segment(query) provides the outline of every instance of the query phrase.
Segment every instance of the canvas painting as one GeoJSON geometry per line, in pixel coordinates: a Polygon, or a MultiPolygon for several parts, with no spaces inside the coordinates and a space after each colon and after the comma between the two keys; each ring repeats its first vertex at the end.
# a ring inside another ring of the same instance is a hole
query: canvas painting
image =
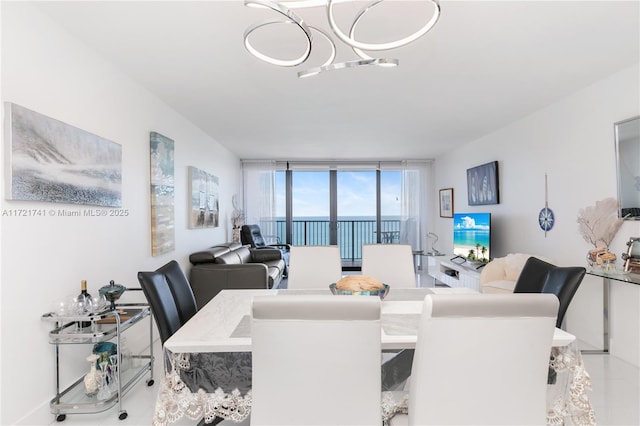
{"type": "Polygon", "coordinates": [[[468,202],[469,206],[476,205],[484,205],[499,204],[498,166],[498,161],[493,161],[467,170],[468,202]]]}
{"type": "Polygon", "coordinates": [[[174,184],[174,141],[156,132],[151,132],[150,136],[151,174],[151,213],[152,255],[155,256],[173,251],[175,247],[174,184]]]}
{"type": "Polygon", "coordinates": [[[10,200],[38,201],[114,207],[121,207],[122,153],[121,145],[67,124],[12,103],[4,103],[7,116],[6,141],[7,174],[5,196],[10,200]]]}
{"type": "Polygon", "coordinates": [[[189,166],[189,172],[190,192],[191,196],[190,201],[190,228],[198,228],[219,227],[218,214],[219,211],[218,206],[218,192],[219,181],[217,177],[197,168],[189,166]]]}

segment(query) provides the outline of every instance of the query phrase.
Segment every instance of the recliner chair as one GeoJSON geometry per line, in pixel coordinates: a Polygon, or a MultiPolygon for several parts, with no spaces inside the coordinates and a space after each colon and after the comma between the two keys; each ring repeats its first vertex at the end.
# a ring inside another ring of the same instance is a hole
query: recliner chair
{"type": "Polygon", "coordinates": [[[285,262],[285,266],[284,277],[288,276],[288,271],[290,246],[289,244],[276,242],[267,244],[265,239],[263,236],[259,225],[254,224],[250,225],[242,225],[240,234],[242,245],[249,245],[255,249],[271,248],[271,249],[275,248],[282,251],[282,256],[285,262]]]}
{"type": "Polygon", "coordinates": [[[265,239],[262,234],[260,227],[254,224],[252,225],[243,225],[241,228],[241,241],[243,245],[251,245],[251,247],[259,249],[264,248],[277,248],[281,250],[290,251],[290,245],[285,243],[279,243],[279,242],[267,244],[265,239]]]}

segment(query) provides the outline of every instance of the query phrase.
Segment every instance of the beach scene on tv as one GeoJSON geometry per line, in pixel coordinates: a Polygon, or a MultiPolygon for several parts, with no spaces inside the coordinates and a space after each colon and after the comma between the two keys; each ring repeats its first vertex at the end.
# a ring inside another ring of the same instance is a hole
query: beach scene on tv
{"type": "Polygon", "coordinates": [[[454,255],[464,258],[473,263],[488,263],[490,259],[491,216],[490,213],[455,213],[454,218],[454,255]]]}

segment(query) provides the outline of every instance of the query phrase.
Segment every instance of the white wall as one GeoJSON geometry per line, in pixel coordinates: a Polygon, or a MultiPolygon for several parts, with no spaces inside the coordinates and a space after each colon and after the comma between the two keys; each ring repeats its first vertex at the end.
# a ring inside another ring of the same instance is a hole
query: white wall
{"type": "MultiPolygon", "coordinates": [[[[1,424],[46,424],[54,420],[47,405],[54,393],[54,348],[46,340],[51,324],[41,321],[41,314],[53,310],[55,301],[78,293],[81,278],[88,280],[89,292],[94,294],[111,279],[130,287],[139,287],[136,276],[138,270],[153,270],[174,258],[187,270],[189,253],[230,239],[231,196],[240,192],[239,159],[158,99],[98,56],[51,21],[31,2],[2,2],[2,101],[12,102],[118,143],[122,145],[122,207],[129,210],[129,217],[2,217],[1,286],[1,424]],[[151,256],[149,177],[149,131],[155,131],[175,140],[175,204],[176,248],[174,252],[156,257],[151,256]],[[187,224],[188,166],[194,166],[220,177],[220,228],[192,231],[187,224]]],[[[82,345],[64,349],[69,361],[63,364],[63,380],[67,383],[88,369],[85,359],[92,347],[82,345]]],[[[7,201],[2,196],[2,210],[45,208],[77,209],[81,206],[7,201]]],[[[131,346],[144,346],[149,341],[143,336],[148,327],[142,327],[127,339],[131,346]]],[[[133,300],[141,295],[124,293],[133,300]]]]}
{"type": "MultiPolygon", "coordinates": [[[[492,212],[492,258],[515,252],[543,254],[561,265],[585,265],[585,256],[590,247],[579,234],[576,221],[578,210],[607,197],[616,197],[616,177],[613,123],[640,114],[639,68],[636,64],[506,127],[436,160],[435,165],[435,188],[454,187],[455,212],[492,212]],[[500,205],[470,207],[467,202],[466,169],[495,160],[499,161],[500,205]],[[546,234],[538,226],[537,217],[545,202],[544,174],[548,173],[548,202],[555,215],[556,225],[546,234]]],[[[616,283],[612,285],[611,325],[612,353],[636,365],[640,365],[640,286],[616,283]]],[[[566,318],[567,328],[585,342],[602,348],[602,279],[587,276],[572,303],[566,318]]],[[[619,255],[625,251],[627,238],[640,236],[640,222],[625,222],[612,245],[612,251],[619,255]]],[[[435,224],[441,250],[452,253],[452,219],[437,218],[435,224]]],[[[464,117],[459,124],[464,126],[464,117]]]]}

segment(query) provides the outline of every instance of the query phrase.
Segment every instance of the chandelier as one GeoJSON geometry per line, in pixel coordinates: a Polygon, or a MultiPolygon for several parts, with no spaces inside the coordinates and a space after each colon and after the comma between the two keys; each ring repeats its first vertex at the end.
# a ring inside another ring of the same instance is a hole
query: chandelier
{"type": "Polygon", "coordinates": [[[356,39],[356,29],[368,11],[385,0],[374,0],[362,8],[355,16],[347,34],[336,24],[335,9],[334,4],[348,2],[353,0],[244,0],[245,6],[252,7],[266,8],[281,15],[285,20],[260,22],[249,27],[244,34],[244,46],[255,57],[270,64],[285,67],[293,67],[305,63],[311,54],[315,35],[327,42],[330,48],[329,58],[321,65],[297,72],[299,78],[314,76],[326,71],[367,66],[394,67],[399,65],[399,60],[391,58],[375,58],[368,55],[363,51],[372,51],[376,52],[395,49],[409,44],[426,34],[436,23],[440,15],[440,8],[438,0],[422,0],[433,5],[433,11],[431,15],[426,17],[426,22],[420,29],[409,35],[393,41],[378,43],[371,43],[356,39]],[[304,50],[299,57],[291,59],[279,59],[260,52],[251,42],[252,33],[261,28],[279,24],[293,25],[299,29],[305,44],[304,50]],[[325,7],[329,26],[336,37],[354,51],[359,59],[342,62],[334,62],[336,57],[336,45],[328,33],[308,23],[292,10],[310,7],[325,7]]]}

